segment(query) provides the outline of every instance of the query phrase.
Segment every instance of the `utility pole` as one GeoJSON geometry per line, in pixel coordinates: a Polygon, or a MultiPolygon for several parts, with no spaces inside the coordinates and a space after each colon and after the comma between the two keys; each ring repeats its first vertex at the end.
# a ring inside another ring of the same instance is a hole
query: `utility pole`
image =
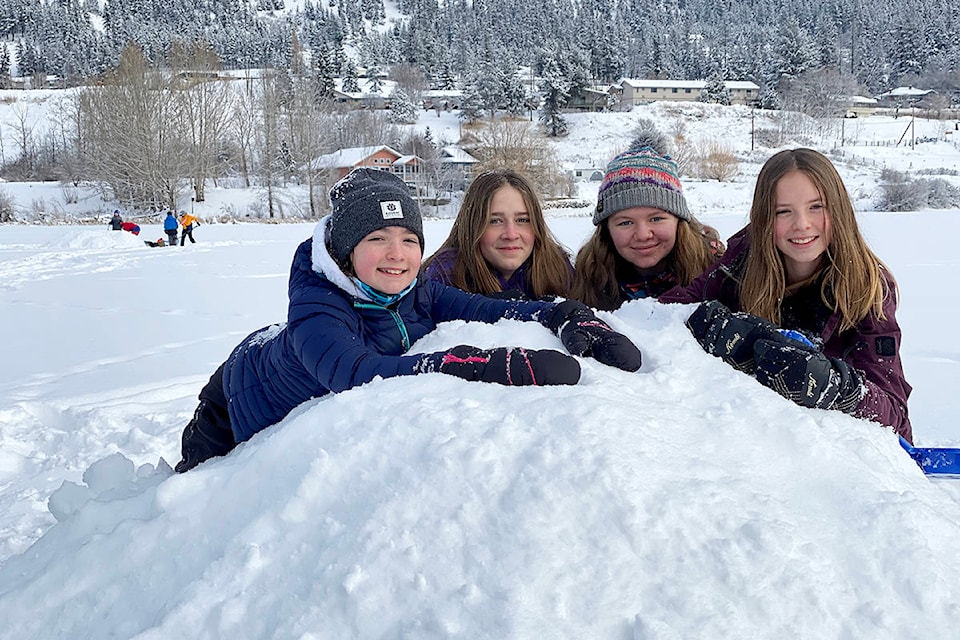
{"type": "Polygon", "coordinates": [[[911,149],[915,148],[915,104],[911,104],[911,149]]]}

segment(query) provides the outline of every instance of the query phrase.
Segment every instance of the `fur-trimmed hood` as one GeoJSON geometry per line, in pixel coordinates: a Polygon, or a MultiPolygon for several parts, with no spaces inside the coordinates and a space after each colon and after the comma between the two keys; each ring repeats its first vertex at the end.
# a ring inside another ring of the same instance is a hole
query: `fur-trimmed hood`
{"type": "Polygon", "coordinates": [[[350,276],[343,272],[330,253],[327,242],[329,237],[332,216],[326,215],[316,226],[312,238],[311,265],[312,269],[349,295],[364,301],[371,302],[370,297],[359,288],[350,276]]]}

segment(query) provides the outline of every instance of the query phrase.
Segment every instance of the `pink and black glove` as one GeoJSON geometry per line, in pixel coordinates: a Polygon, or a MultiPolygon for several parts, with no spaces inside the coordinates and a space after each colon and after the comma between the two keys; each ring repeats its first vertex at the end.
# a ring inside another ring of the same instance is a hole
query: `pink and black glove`
{"type": "Polygon", "coordinates": [[[486,349],[465,345],[459,345],[447,351],[430,354],[423,360],[423,371],[437,371],[472,381],[489,382],[510,386],[574,385],[579,381],[581,370],[575,358],[556,350],[534,350],[515,347],[486,349]]]}
{"type": "Polygon", "coordinates": [[[625,336],[615,331],[596,316],[592,309],[577,301],[567,300],[555,306],[548,312],[544,324],[557,334],[568,351],[573,355],[592,357],[601,363],[631,372],[636,371],[641,367],[642,361],[640,350],[625,336]]]}

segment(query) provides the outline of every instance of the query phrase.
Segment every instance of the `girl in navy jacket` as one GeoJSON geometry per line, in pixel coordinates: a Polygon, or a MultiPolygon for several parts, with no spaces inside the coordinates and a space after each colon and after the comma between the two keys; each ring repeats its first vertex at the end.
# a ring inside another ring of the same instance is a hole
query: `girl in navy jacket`
{"type": "Polygon", "coordinates": [[[201,391],[198,410],[183,432],[181,473],[211,457],[227,454],[238,443],[277,422],[302,402],[370,382],[373,378],[439,372],[467,379],[510,385],[576,384],[581,370],[575,358],[558,351],[515,348],[481,349],[465,345],[432,354],[405,355],[411,345],[441,323],[455,319],[493,323],[502,318],[539,322],[557,333],[570,354],[588,356],[630,372],[641,366],[640,352],[629,340],[600,321],[589,308],[576,301],[556,303],[490,299],[435,282],[417,281],[423,250],[422,224],[418,208],[401,179],[388,172],[362,167],[351,172],[330,190],[332,214],[319,223],[313,237],[301,244],[294,255],[288,287],[289,302],[287,323],[259,329],[241,342],[201,391]]]}

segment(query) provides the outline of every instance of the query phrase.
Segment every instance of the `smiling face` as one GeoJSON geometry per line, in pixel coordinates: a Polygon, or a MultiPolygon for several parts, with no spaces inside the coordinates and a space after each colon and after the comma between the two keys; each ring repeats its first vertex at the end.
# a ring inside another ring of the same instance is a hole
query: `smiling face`
{"type": "Polygon", "coordinates": [[[775,190],[774,244],[783,256],[788,285],[798,282],[810,277],[820,266],[831,240],[831,224],[825,201],[811,178],[801,171],[792,171],[783,175],[777,182],[775,190]]]}
{"type": "Polygon", "coordinates": [[[505,279],[509,279],[513,274],[531,255],[535,242],[535,232],[522,193],[511,185],[503,185],[493,194],[490,203],[486,227],[479,241],[481,256],[505,279]]]}
{"type": "Polygon", "coordinates": [[[609,217],[606,222],[613,243],[620,256],[629,262],[644,276],[655,275],[661,272],[665,266],[667,257],[676,245],[678,218],[674,215],[654,207],[632,207],[618,212],[609,217]]]}
{"type": "Polygon", "coordinates": [[[389,295],[400,293],[414,281],[421,265],[422,253],[417,235],[404,227],[390,226],[366,235],[356,246],[351,253],[351,263],[358,279],[376,290],[389,295]]]}

